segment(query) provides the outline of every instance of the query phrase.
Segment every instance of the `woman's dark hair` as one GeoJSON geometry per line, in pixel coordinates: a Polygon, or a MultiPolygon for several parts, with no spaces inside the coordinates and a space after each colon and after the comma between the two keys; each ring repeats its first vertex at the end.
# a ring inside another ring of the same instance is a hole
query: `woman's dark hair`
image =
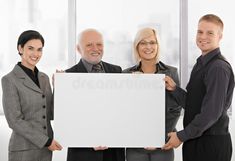
{"type": "MultiPolygon", "coordinates": [[[[22,32],[18,39],[17,46],[17,50],[19,51],[19,45],[23,48],[26,43],[30,40],[35,39],[39,39],[44,47],[44,39],[40,33],[36,31],[32,30],[26,30],[28,31],[24,31],[23,34],[22,32]]],[[[19,52],[19,56],[20,55],[21,55],[23,54],[19,52]]]]}

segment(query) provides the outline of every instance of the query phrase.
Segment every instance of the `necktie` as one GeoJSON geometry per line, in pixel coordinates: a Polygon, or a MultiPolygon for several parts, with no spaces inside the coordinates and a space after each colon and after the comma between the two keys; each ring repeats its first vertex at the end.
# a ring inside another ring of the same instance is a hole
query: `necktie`
{"type": "Polygon", "coordinates": [[[94,73],[102,73],[103,71],[102,66],[99,62],[98,64],[94,64],[92,67],[92,68],[91,72],[94,73]]]}

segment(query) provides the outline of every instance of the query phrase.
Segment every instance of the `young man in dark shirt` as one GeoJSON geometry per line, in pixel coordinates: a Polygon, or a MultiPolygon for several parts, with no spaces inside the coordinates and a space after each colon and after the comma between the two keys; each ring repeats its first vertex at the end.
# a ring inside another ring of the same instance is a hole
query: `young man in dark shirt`
{"type": "Polygon", "coordinates": [[[169,77],[165,77],[166,84],[166,88],[171,91],[176,100],[185,108],[184,121],[184,129],[177,132],[173,132],[168,134],[170,138],[167,144],[163,147],[164,149],[177,148],[183,141],[183,160],[186,161],[230,161],[232,154],[232,145],[229,130],[229,119],[227,112],[231,104],[234,86],[234,75],[231,66],[220,53],[219,43],[222,37],[223,27],[223,22],[217,15],[209,14],[204,16],[199,20],[197,33],[196,42],[202,53],[194,67],[191,73],[189,82],[186,88],[187,92],[176,86],[173,80],[169,77]]]}

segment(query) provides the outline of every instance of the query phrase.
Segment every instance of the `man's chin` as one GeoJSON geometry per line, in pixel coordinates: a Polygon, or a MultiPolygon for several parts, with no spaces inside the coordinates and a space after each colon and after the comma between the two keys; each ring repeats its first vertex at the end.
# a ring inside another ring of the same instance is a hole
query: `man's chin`
{"type": "Polygon", "coordinates": [[[92,64],[97,64],[102,60],[100,59],[96,60],[93,60],[89,62],[92,64]]]}

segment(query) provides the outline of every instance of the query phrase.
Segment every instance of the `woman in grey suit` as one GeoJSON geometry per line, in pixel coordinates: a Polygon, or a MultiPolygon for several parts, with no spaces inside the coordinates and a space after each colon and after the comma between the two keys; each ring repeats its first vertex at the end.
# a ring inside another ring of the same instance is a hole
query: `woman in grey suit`
{"type": "MultiPolygon", "coordinates": [[[[173,78],[176,83],[179,84],[178,74],[177,73],[177,68],[169,66],[159,61],[159,40],[157,37],[157,33],[155,29],[149,28],[143,28],[137,33],[134,42],[134,54],[137,61],[137,65],[124,70],[123,73],[146,73],[159,74],[157,73],[165,74],[173,78]]],[[[144,148],[127,148],[126,155],[127,161],[174,161],[174,154],[173,150],[161,150],[161,148],[153,147],[146,147],[144,148]]],[[[170,95],[168,91],[166,91],[166,131],[166,136],[168,132],[175,131],[175,127],[177,122],[180,115],[181,107],[177,103],[175,99],[170,95]]],[[[166,138],[167,141],[167,135],[166,138]]],[[[156,128],[158,127],[153,127],[156,128]]]]}
{"type": "Polygon", "coordinates": [[[36,65],[39,61],[42,55],[42,51],[44,44],[44,40],[40,33],[32,30],[29,30],[22,33],[19,37],[17,45],[17,49],[22,60],[16,64],[13,70],[2,78],[3,100],[3,109],[9,126],[12,130],[12,132],[9,144],[9,161],[52,161],[52,151],[61,149],[62,148],[58,142],[53,139],[53,131],[50,122],[53,118],[53,97],[48,76],[37,69],[36,65]]]}

